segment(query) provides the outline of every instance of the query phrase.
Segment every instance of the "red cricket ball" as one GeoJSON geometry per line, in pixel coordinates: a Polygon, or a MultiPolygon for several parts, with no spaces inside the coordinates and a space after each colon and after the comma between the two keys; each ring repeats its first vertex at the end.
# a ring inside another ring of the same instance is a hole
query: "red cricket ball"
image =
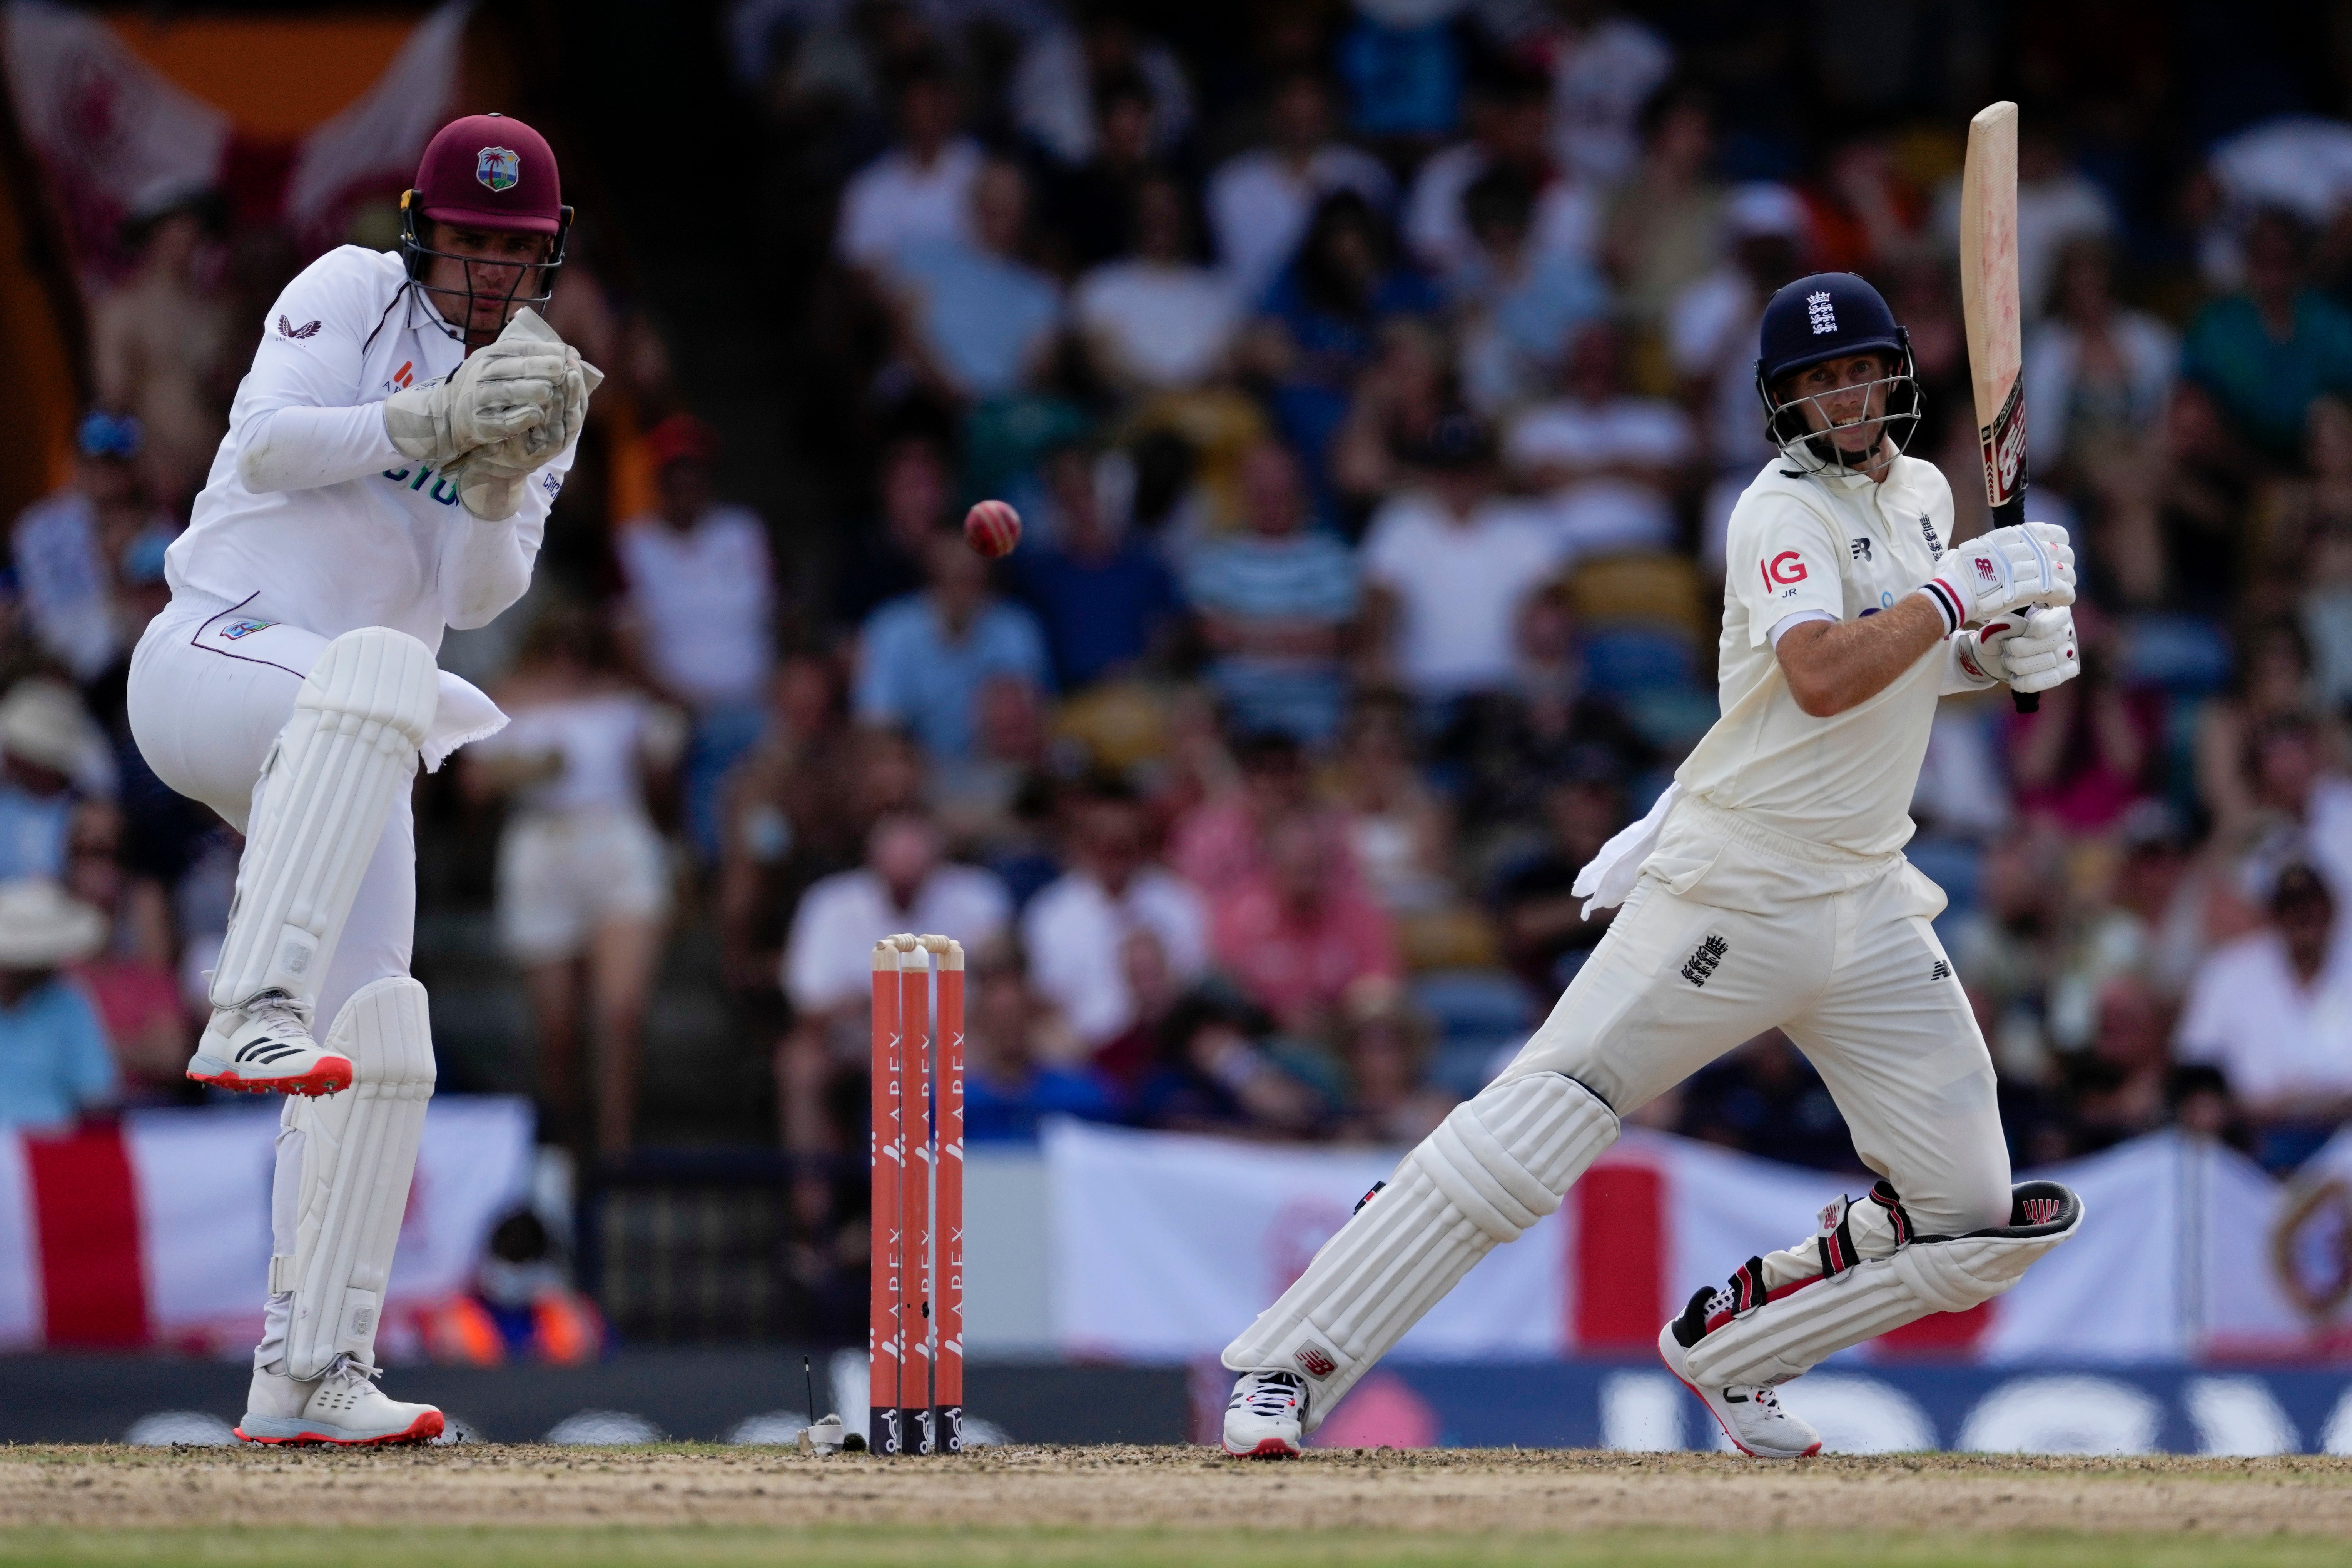
{"type": "Polygon", "coordinates": [[[1019,542],[1022,525],[1018,512],[1009,504],[1000,500],[986,500],[974,504],[968,512],[963,524],[965,537],[971,548],[983,557],[1001,558],[1012,552],[1019,542]]]}

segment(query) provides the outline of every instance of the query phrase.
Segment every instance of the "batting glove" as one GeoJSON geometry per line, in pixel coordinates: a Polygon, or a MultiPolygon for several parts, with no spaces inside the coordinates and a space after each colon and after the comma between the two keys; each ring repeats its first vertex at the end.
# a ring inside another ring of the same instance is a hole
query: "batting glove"
{"type": "Polygon", "coordinates": [[[2063,605],[2053,607],[2034,606],[2021,616],[2005,616],[1987,624],[1981,630],[1961,634],[1955,649],[1955,660],[1976,686],[2006,682],[2018,692],[2042,692],[2074,678],[2081,668],[2072,610],[2063,605]]]}
{"type": "Polygon", "coordinates": [[[2074,558],[2064,528],[2050,523],[2031,522],[1999,528],[1953,547],[1944,554],[1934,575],[1919,589],[1933,601],[1945,618],[1948,636],[1973,621],[1989,621],[2028,604],[2070,605],[2075,597],[2074,558]]]}

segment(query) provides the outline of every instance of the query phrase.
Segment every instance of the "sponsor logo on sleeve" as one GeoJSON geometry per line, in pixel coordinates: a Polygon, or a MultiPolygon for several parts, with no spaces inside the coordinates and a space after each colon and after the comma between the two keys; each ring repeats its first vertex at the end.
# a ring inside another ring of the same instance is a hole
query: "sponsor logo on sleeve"
{"type": "Polygon", "coordinates": [[[1801,583],[1808,578],[1808,571],[1800,553],[1793,551],[1784,551],[1771,558],[1769,563],[1759,563],[1759,568],[1769,588],[1801,583]]]}
{"type": "Polygon", "coordinates": [[[322,322],[316,319],[296,328],[282,312],[277,319],[276,329],[285,338],[297,341],[307,340],[314,336],[320,331],[322,322]]]}

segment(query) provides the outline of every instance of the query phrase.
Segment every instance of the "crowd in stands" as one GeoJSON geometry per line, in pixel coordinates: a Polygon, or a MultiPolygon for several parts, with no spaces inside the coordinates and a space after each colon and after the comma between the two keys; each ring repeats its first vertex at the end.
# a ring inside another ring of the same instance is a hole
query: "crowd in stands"
{"type": "MultiPolygon", "coordinates": [[[[1842,113],[1800,133],[1732,63],[1745,26],[1727,8],[1519,3],[1270,5],[1223,60],[1174,47],[1118,5],[743,3],[729,23],[740,86],[804,166],[840,171],[821,284],[824,396],[854,438],[803,453],[838,515],[760,515],[718,482],[740,466],[645,349],[635,429],[592,435],[649,475],[645,515],[590,515],[523,605],[449,648],[515,718],[497,742],[469,749],[425,828],[495,852],[495,874],[423,899],[495,900],[497,939],[526,994],[545,1137],[594,1158],[637,1144],[640,1047],[679,941],[714,944],[728,1024],[772,1088],[772,1138],[791,1159],[803,1273],[862,1268],[868,954],[882,932],[945,932],[971,953],[969,1138],[1025,1141],[1055,1114],[1255,1138],[1413,1141],[1509,1058],[1607,930],[1569,890],[1578,868],[1654,798],[1715,712],[1714,647],[1730,503],[1771,456],[1751,377],[1757,318],[1772,288],[1814,268],[1873,278],[1909,330],[1927,412],[1910,446],[1950,478],[1964,537],[1985,522],[1954,263],[1964,115],[1874,96],[1833,59],[1771,68],[1842,113]],[[1024,542],[993,564],[961,541],[964,507],[990,495],[1019,508],[1024,542]]],[[[2206,100],[2164,60],[2094,93],[2091,45],[2040,36],[2019,161],[2034,511],[2074,531],[2084,673],[2021,716],[2002,695],[1947,700],[1915,805],[1913,858],[1951,897],[1938,927],[1995,1057],[2016,1163],[2042,1165],[2175,1124],[2229,1140],[2284,1173],[2352,1114],[2352,123],[2316,116],[2225,123],[2168,163],[2160,121],[2206,100]]],[[[143,772],[120,722],[121,679],[258,313],[223,321],[201,224],[165,214],[121,292],[98,303],[100,409],[82,425],[73,482],[16,521],[0,750],[0,1121],[39,1122],[125,1100],[172,1100],[225,915],[236,840],[143,772]],[[103,917],[88,953],[6,946],[22,879],[103,917]]],[[[1810,1165],[1853,1165],[1838,1111],[1800,1050],[1769,1034],[1628,1120],[1810,1165]]],[[[620,331],[586,271],[565,275],[556,310],[620,331]]],[[[596,482],[565,505],[623,510],[624,486],[596,482]]]]}

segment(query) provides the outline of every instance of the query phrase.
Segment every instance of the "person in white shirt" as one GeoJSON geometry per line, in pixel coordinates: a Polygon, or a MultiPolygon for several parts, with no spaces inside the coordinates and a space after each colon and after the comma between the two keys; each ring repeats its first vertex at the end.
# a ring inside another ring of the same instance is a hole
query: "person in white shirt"
{"type": "Polygon", "coordinates": [[[898,108],[902,143],[859,170],[844,186],[835,229],[835,247],[844,261],[872,272],[887,272],[901,251],[915,243],[963,241],[970,237],[971,189],[984,160],[977,143],[956,134],[957,109],[954,86],[942,66],[926,58],[908,67],[899,80],[898,108]]]}
{"type": "Polygon", "coordinates": [[[2265,1163],[2280,1169],[2316,1149],[2336,1125],[2352,1116],[2352,963],[2336,931],[2337,903],[2326,879],[2311,865],[2294,861],[2278,871],[2269,897],[2270,925],[2217,949],[2198,970],[2175,1037],[2179,1059],[2220,1068],[2241,1113],[2259,1130],[2265,1163]]]}
{"type": "Polygon", "coordinates": [[[1584,327],[1571,341],[1559,379],[1562,397],[1526,410],[1511,424],[1506,445],[1507,464],[1526,487],[1546,494],[1550,519],[1564,553],[1571,557],[1670,549],[1675,532],[1672,497],[1683,469],[1697,453],[1695,434],[1682,408],[1668,400],[1633,395],[1623,384],[1622,342],[1616,327],[1602,321],[1584,327]]]}
{"type": "Polygon", "coordinates": [[[1400,684],[1426,704],[1507,685],[1514,672],[1512,633],[1520,604],[1555,573],[1563,560],[1559,538],[1538,508],[1496,494],[1493,438],[1482,422],[1456,415],[1440,421],[1414,456],[1429,483],[1392,498],[1374,516],[1360,551],[1372,646],[1390,648],[1400,684]]]}
{"type": "Polygon", "coordinates": [[[209,993],[215,1011],[187,1073],[202,1083],[289,1094],[279,1136],[268,1297],[241,1436],[260,1442],[404,1443],[440,1433],[438,1410],[388,1400],[373,1387],[373,1342],[435,1068],[424,990],[408,973],[416,889],[409,789],[415,772],[506,722],[489,699],[433,663],[445,628],[481,626],[523,595],[597,376],[529,307],[546,301],[570,226],[553,156],[538,132],[509,117],[478,114],[450,122],[429,142],[404,212],[399,254],[340,247],[303,269],[272,305],[189,527],[165,556],[171,599],[132,654],[127,710],[135,742],[157,776],[246,833],[234,907],[209,993]]]}
{"type": "Polygon", "coordinates": [[[865,1070],[868,1044],[864,1032],[871,994],[871,956],[876,935],[904,931],[951,936],[970,951],[1005,933],[1012,919],[1011,898],[1002,880],[988,870],[943,861],[944,845],[938,826],[925,816],[903,812],[883,816],[868,833],[866,865],[819,879],[802,896],[787,934],[781,978],[795,1016],[793,1027],[779,1046],[776,1063],[783,1143],[791,1152],[822,1152],[835,1145],[839,1130],[827,1124],[825,1093],[836,1074],[865,1070]]]}
{"type": "Polygon", "coordinates": [[[1171,974],[1181,987],[1198,976],[1208,963],[1207,910],[1192,885],[1150,860],[1143,806],[1130,787],[1114,781],[1094,784],[1076,804],[1072,826],[1072,869],[1034,895],[1020,925],[1032,983],[1060,1007],[1065,1020],[1090,1050],[1118,1037],[1134,1023],[1137,1010],[1121,954],[1133,933],[1145,931],[1156,938],[1171,974]]]}
{"type": "Polygon", "coordinates": [[[604,627],[589,613],[559,604],[539,616],[524,638],[515,670],[499,695],[515,717],[505,730],[468,749],[463,777],[470,795],[509,796],[497,863],[497,917],[501,945],[521,971],[536,1020],[542,1141],[610,1155],[625,1152],[632,1142],[644,1019],[661,952],[673,875],[667,846],[648,812],[647,785],[676,765],[686,741],[684,717],[621,679],[604,627]],[[589,1058],[593,1095],[583,1092],[583,1055],[589,1058]]]}
{"type": "Polygon", "coordinates": [[[1254,303],[1296,251],[1316,204],[1336,190],[1353,190],[1378,210],[1388,212],[1395,198],[1394,184],[1384,165],[1368,153],[1332,139],[1330,89],[1318,72],[1295,68],[1276,81],[1266,102],[1267,145],[1238,154],[1219,166],[1211,177],[1204,197],[1221,266],[1242,300],[1254,303]]]}
{"type": "Polygon", "coordinates": [[[1154,175],[1143,180],[1135,190],[1135,255],[1094,268],[1081,279],[1074,294],[1074,315],[1093,364],[1112,385],[1138,394],[1197,387],[1224,369],[1243,320],[1243,300],[1226,278],[1192,261],[1186,199],[1181,186],[1171,177],[1154,175]]]}
{"type": "Polygon", "coordinates": [[[1871,285],[1849,274],[1815,274],[1780,289],[1764,312],[1757,386],[1780,447],[1734,513],[1720,647],[1721,719],[1699,742],[1648,818],[1608,842],[1574,889],[1620,911],[1542,1027],[1498,1078],[1415,1149],[1222,1360],[1241,1375],[1225,1418],[1223,1446],[1235,1456],[1285,1457],[1372,1363],[1486,1254],[1552,1211],[1630,1114],[1743,1040],[1780,1026],[1819,1068],[1877,1183],[1864,1199],[1834,1201],[1795,1247],[1741,1263],[1723,1289],[1701,1289],[1659,1335],[1660,1355],[1745,1453],[1789,1458],[1819,1451],[1819,1435],[1780,1407],[1773,1389],[1837,1351],[1936,1310],[1963,1310],[2000,1292],[2081,1222],[2081,1202],[2054,1182],[2011,1188],[1990,1058],[1931,923],[1945,900],[1899,853],[1912,827],[1906,815],[1940,693],[2010,683],[2042,689],[2074,676],[2073,563],[2061,529],[2010,524],[1947,551],[1952,500],[1938,468],[1901,453],[1920,399],[1906,336],[1871,285]]]}
{"type": "Polygon", "coordinates": [[[1498,70],[1480,87],[1471,105],[1474,139],[1433,153],[1421,164],[1409,195],[1401,231],[1419,261],[1444,279],[1475,260],[1480,249],[1468,224],[1463,198],[1472,184],[1491,168],[1506,163],[1525,170],[1539,192],[1530,229],[1530,244],[1538,257],[1559,256],[1591,263],[1598,254],[1601,215],[1592,188],[1553,167],[1547,144],[1549,83],[1534,71],[1498,70]]]}
{"type": "Polygon", "coordinates": [[[718,791],[726,774],[755,744],[764,723],[766,689],[775,661],[772,626],[775,591],[766,527],[749,508],[716,501],[709,469],[718,449],[715,433],[690,415],[677,414],[648,431],[647,444],[658,464],[659,510],[624,525],[614,545],[625,587],[623,626],[635,666],[660,690],[690,711],[695,721],[684,773],[688,837],[707,861],[719,853],[718,791]]]}

